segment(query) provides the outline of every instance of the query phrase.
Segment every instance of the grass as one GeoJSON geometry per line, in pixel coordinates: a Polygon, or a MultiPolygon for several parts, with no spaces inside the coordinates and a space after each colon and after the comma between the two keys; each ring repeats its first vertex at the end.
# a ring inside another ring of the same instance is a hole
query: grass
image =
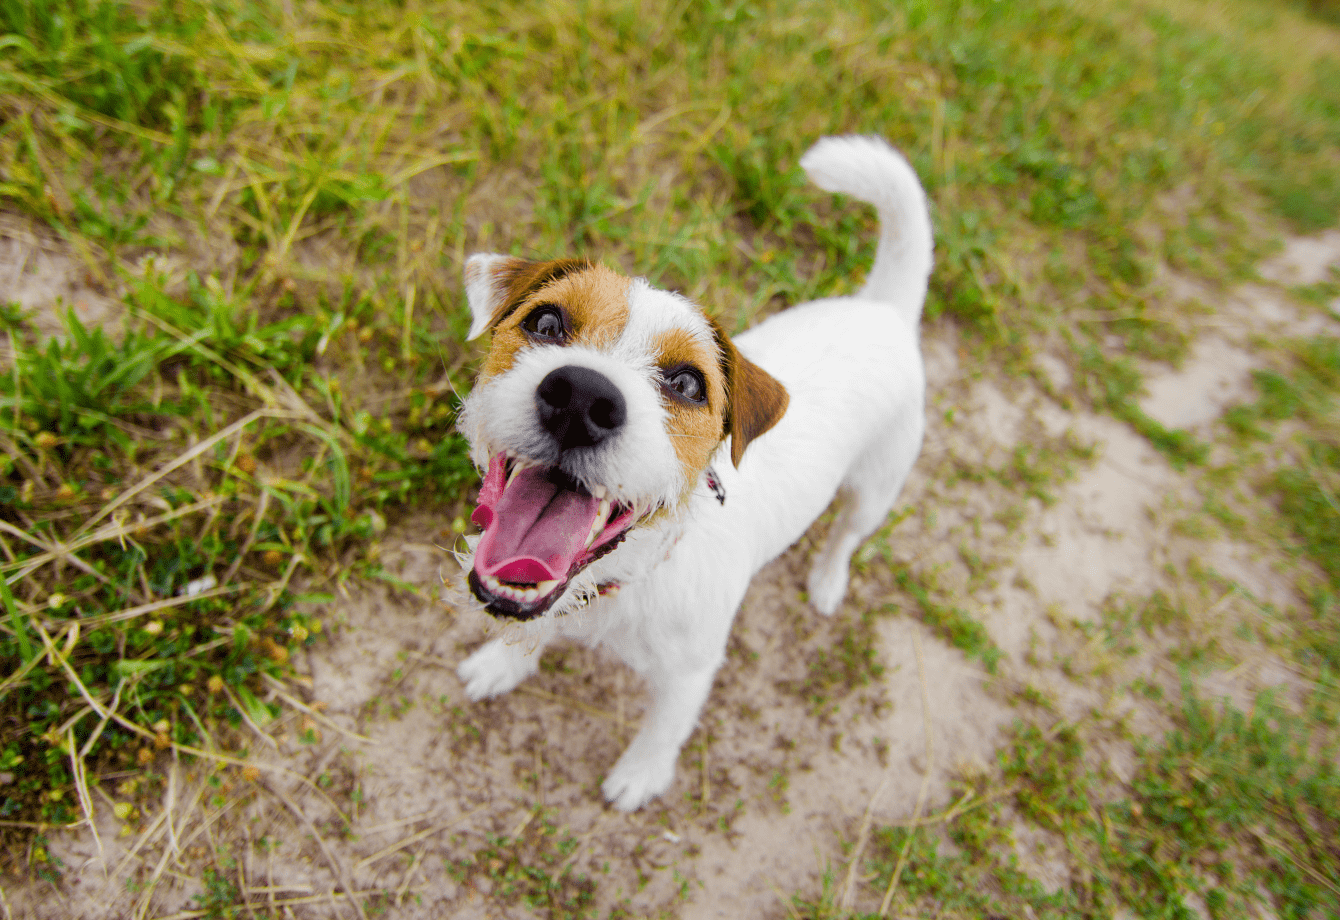
{"type": "MultiPolygon", "coordinates": [[[[1340,135],[1333,2],[1031,2],[666,3],[613,0],[513,8],[407,0],[403,3],[144,2],[0,0],[0,212],[61,242],[87,290],[118,305],[105,328],[66,303],[58,336],[46,318],[0,302],[0,778],[0,827],[8,869],[56,870],[27,856],[36,834],[85,819],[98,777],[142,770],[151,790],[160,752],[217,760],[280,715],[268,681],[288,678],[294,653],[322,635],[321,604],[348,578],[375,578],[378,536],[417,509],[450,523],[474,477],[451,422],[476,354],[462,343],[461,258],[477,248],[538,255],[587,253],[686,293],[738,329],[795,300],[850,288],[873,253],[873,216],[809,189],[794,163],[820,133],[881,133],[908,152],[933,200],[938,252],[926,318],[958,327],[971,362],[989,372],[1031,377],[1033,355],[1047,350],[1073,371],[1072,401],[1126,422],[1181,469],[1206,470],[1212,446],[1141,411],[1141,368],[1184,358],[1196,318],[1165,291],[1165,267],[1219,285],[1248,277],[1279,231],[1332,227],[1340,217],[1340,135]]],[[[1185,890],[1232,916],[1259,882],[1284,914],[1332,904],[1334,815],[1305,791],[1335,789],[1289,713],[1266,700],[1245,714],[1186,698],[1173,733],[1145,753],[1140,780],[1111,795],[1066,735],[1019,735],[999,775],[1020,786],[1013,799],[965,813],[941,828],[957,854],[941,857],[927,835],[880,828],[871,870],[891,878],[896,854],[907,851],[901,896],[968,914],[1100,912],[1118,901],[1175,916],[1185,890]],[[1001,854],[1016,814],[1045,829],[1104,872],[1065,894],[1043,892],[1001,854]],[[1279,787],[1233,787],[1231,770],[1266,764],[1279,787]],[[1182,787],[1188,762],[1215,782],[1182,787]],[[1089,811],[1057,796],[1079,782],[1089,811]],[[1227,789],[1238,817],[1213,811],[1227,789]]],[[[1256,521],[1317,572],[1291,651],[1320,687],[1336,686],[1340,445],[1333,420],[1338,369],[1334,340],[1279,343],[1274,367],[1257,375],[1258,398],[1227,416],[1240,453],[1285,441],[1290,462],[1259,471],[1250,485],[1274,503],[1256,521]]],[[[810,663],[802,691],[823,709],[878,674],[868,615],[810,663]]],[[[897,580],[929,626],[995,673],[1003,655],[961,600],[906,571],[897,580]]],[[[1046,504],[1090,448],[1069,440],[1017,449],[991,479],[1046,504]]],[[[550,845],[505,838],[475,868],[537,910],[552,893],[527,875],[550,845]]],[[[200,909],[226,916],[231,882],[215,874],[200,909]]],[[[1331,280],[1295,294],[1322,308],[1335,293],[1331,280]]],[[[563,885],[577,917],[587,889],[563,885]]],[[[1219,521],[1249,520],[1220,501],[1219,521]]]]}
{"type": "MultiPolygon", "coordinates": [[[[1046,731],[1020,722],[1000,755],[1001,787],[994,788],[981,777],[959,790],[955,806],[918,826],[877,827],[865,861],[874,892],[894,891],[896,909],[904,914],[955,917],[1016,916],[1101,918],[1124,908],[1142,917],[1174,918],[1250,916],[1266,891],[1280,917],[1326,916],[1340,909],[1340,877],[1334,840],[1340,817],[1336,804],[1340,781],[1328,751],[1319,757],[1310,752],[1307,724],[1264,695],[1249,713],[1200,700],[1188,689],[1180,726],[1144,750],[1124,795],[1112,796],[1113,777],[1087,763],[1084,731],[1063,722],[1046,731]],[[1050,887],[1038,882],[1036,865],[1050,858],[1054,881],[1050,887]],[[1028,838],[1021,838],[1021,827],[1038,828],[1028,838]]],[[[830,885],[815,899],[793,898],[793,915],[805,917],[840,917],[830,885]]]]}
{"type": "Polygon", "coordinates": [[[510,835],[491,836],[484,845],[468,855],[452,862],[447,871],[457,882],[488,892],[493,899],[504,904],[522,904],[547,916],[572,920],[597,916],[594,895],[595,883],[592,879],[572,872],[570,859],[579,844],[575,838],[562,836],[551,815],[540,814],[510,835]]]}

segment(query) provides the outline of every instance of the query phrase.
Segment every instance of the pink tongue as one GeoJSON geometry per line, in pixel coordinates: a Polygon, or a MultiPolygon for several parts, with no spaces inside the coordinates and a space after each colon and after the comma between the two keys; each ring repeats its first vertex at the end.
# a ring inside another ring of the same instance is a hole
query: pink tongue
{"type": "Polygon", "coordinates": [[[505,483],[505,463],[500,455],[491,459],[472,520],[485,530],[475,551],[475,571],[511,583],[531,583],[566,578],[577,558],[586,549],[586,540],[598,511],[599,501],[593,497],[566,490],[548,481],[546,469],[530,467],[517,474],[510,484],[505,483]]]}

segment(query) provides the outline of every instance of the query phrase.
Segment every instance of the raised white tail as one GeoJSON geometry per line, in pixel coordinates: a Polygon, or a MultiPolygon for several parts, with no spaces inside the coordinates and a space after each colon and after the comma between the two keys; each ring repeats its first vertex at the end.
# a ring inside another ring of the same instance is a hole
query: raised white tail
{"type": "Polygon", "coordinates": [[[866,136],[845,136],[821,138],[799,161],[814,184],[827,191],[849,195],[876,207],[880,223],[880,234],[875,260],[859,297],[890,303],[913,325],[919,321],[933,260],[933,237],[926,196],[916,174],[906,159],[881,138],[866,136]]]}

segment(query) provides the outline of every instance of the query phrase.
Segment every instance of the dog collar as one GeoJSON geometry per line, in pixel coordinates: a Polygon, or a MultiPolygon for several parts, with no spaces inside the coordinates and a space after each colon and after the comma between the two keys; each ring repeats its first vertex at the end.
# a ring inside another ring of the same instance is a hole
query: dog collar
{"type": "Polygon", "coordinates": [[[724,506],[726,499],[726,493],[714,469],[709,465],[705,472],[706,483],[720,504],[724,506]]]}

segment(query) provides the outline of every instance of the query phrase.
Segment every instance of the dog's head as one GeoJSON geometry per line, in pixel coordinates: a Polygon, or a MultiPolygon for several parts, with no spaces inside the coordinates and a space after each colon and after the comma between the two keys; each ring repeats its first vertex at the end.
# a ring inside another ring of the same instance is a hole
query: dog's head
{"type": "Polygon", "coordinates": [[[492,343],[477,384],[463,406],[459,427],[471,442],[473,459],[486,473],[472,520],[484,529],[474,551],[469,579],[472,592],[493,614],[524,620],[561,608],[572,583],[591,563],[614,550],[632,530],[681,509],[726,437],[736,466],[749,443],[777,423],[789,400],[782,385],[740,355],[721,329],[689,300],[583,260],[538,262],[478,253],[465,266],[466,293],[472,316],[470,339],[492,330],[492,343]]]}

